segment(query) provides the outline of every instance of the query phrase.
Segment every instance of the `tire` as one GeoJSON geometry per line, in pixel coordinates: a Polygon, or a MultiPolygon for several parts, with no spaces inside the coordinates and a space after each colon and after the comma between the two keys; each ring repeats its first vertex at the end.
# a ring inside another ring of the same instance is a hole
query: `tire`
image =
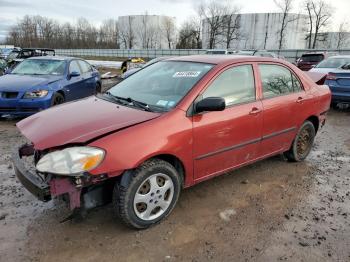
{"type": "Polygon", "coordinates": [[[333,103],[332,101],[331,106],[331,108],[335,110],[338,110],[339,109],[338,104],[339,103],[333,103]]]}
{"type": "Polygon", "coordinates": [[[305,160],[311,151],[316,133],[314,125],[309,121],[305,121],[301,127],[300,128],[295,138],[289,151],[285,152],[284,155],[289,161],[294,162],[299,162],[305,160]]]}
{"type": "Polygon", "coordinates": [[[102,88],[100,83],[96,83],[95,92],[95,94],[101,93],[102,92],[102,88]]]}
{"type": "Polygon", "coordinates": [[[153,159],[146,162],[136,169],[126,173],[127,179],[121,179],[121,182],[116,182],[113,192],[113,208],[123,223],[132,228],[141,229],[147,228],[155,224],[168,216],[175,206],[178,200],[180,194],[182,181],[175,168],[168,162],[158,159],[153,159]]]}
{"type": "Polygon", "coordinates": [[[55,106],[61,104],[65,102],[64,96],[63,95],[59,93],[55,93],[52,97],[51,104],[51,106],[55,106]]]}

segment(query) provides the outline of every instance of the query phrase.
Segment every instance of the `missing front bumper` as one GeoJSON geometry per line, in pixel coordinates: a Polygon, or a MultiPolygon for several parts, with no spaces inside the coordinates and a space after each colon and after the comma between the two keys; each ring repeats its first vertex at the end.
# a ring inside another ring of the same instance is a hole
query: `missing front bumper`
{"type": "Polygon", "coordinates": [[[17,177],[22,184],[26,189],[40,200],[46,202],[51,200],[50,186],[37,175],[27,170],[23,162],[22,157],[25,156],[30,156],[34,154],[34,150],[32,145],[27,145],[27,144],[12,153],[12,159],[14,166],[15,173],[17,177]]]}

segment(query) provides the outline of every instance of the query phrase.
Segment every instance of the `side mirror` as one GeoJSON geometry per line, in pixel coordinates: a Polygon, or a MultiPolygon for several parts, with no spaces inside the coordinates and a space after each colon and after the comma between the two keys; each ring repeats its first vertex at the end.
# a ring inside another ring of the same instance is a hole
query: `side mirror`
{"type": "Polygon", "coordinates": [[[70,73],[69,76],[70,78],[75,77],[81,76],[80,75],[80,73],[76,71],[74,71],[70,73]]]}
{"type": "Polygon", "coordinates": [[[222,111],[225,109],[226,105],[225,101],[223,98],[219,97],[207,97],[209,98],[204,98],[204,99],[195,104],[195,112],[198,113],[204,112],[207,111],[222,111]]]}

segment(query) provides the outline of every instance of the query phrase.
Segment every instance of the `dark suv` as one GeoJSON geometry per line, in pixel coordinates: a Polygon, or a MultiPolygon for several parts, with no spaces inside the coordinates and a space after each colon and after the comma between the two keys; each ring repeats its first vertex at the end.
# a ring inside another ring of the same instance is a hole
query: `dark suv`
{"type": "Polygon", "coordinates": [[[43,56],[55,56],[55,51],[54,49],[42,48],[25,48],[21,49],[15,49],[8,55],[7,59],[7,63],[9,68],[13,68],[19,63],[23,61],[24,59],[32,57],[43,56]]]}
{"type": "Polygon", "coordinates": [[[304,71],[308,71],[322,61],[327,58],[331,55],[336,55],[325,52],[314,52],[312,53],[306,53],[301,56],[296,62],[297,67],[302,70],[304,71]]]}

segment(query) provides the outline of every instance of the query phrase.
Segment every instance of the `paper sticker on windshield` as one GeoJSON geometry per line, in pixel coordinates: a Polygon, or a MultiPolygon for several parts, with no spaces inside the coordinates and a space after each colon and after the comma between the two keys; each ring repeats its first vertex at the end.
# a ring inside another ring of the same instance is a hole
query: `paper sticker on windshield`
{"type": "Polygon", "coordinates": [[[156,104],[156,105],[165,107],[168,103],[168,101],[163,100],[159,100],[156,104]]]}
{"type": "Polygon", "coordinates": [[[192,77],[194,78],[199,76],[201,72],[199,71],[186,71],[182,72],[178,72],[174,73],[173,78],[186,78],[188,77],[192,78],[192,77]]]}

